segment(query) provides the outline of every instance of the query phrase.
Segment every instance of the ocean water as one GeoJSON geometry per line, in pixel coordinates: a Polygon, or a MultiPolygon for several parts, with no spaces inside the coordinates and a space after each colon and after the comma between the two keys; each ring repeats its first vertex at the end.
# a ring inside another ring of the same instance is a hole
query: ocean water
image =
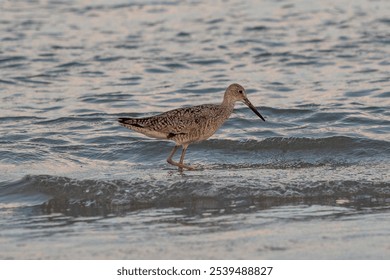
{"type": "Polygon", "coordinates": [[[0,259],[367,259],[390,259],[390,0],[272,1],[155,1],[20,0],[0,2],[0,259]],[[225,88],[234,81],[247,88],[248,97],[267,120],[262,121],[243,104],[237,104],[234,114],[209,140],[189,146],[185,162],[197,166],[197,170],[180,172],[165,162],[174,143],[151,139],[121,127],[117,122],[118,117],[147,117],[178,107],[221,102],[225,88]]]}

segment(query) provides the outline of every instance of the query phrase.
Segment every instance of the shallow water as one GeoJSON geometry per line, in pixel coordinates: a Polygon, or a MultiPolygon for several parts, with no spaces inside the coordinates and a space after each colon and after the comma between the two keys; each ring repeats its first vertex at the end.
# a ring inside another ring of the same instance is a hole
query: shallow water
{"type": "Polygon", "coordinates": [[[212,6],[206,1],[76,1],[4,1],[0,3],[0,228],[0,259],[119,259],[213,258],[326,259],[388,259],[390,255],[390,117],[390,1],[376,1],[214,1],[212,6]],[[244,85],[252,102],[267,120],[263,122],[244,105],[238,103],[232,116],[210,140],[189,146],[185,161],[198,167],[196,171],[180,173],[165,162],[173,143],[150,139],[119,126],[116,118],[149,116],[182,106],[221,102],[223,91],[232,81],[244,85]]]}

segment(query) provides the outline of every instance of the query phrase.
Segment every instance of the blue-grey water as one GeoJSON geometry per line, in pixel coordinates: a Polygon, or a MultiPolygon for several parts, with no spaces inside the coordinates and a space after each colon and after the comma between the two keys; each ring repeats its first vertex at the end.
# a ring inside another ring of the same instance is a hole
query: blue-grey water
{"type": "Polygon", "coordinates": [[[390,0],[337,0],[187,1],[21,0],[17,1],[0,1],[0,259],[135,259],[202,258],[277,259],[390,259],[390,0]],[[186,157],[187,163],[197,166],[197,170],[180,173],[165,162],[174,144],[152,139],[119,126],[116,118],[149,116],[179,107],[221,102],[225,88],[235,81],[247,88],[249,98],[267,120],[262,121],[243,104],[237,104],[234,114],[213,137],[202,143],[190,145],[186,157]]]}

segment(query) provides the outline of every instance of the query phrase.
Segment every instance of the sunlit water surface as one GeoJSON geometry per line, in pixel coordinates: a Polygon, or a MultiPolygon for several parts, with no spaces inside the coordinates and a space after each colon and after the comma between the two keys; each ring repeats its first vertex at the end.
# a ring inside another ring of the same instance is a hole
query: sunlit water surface
{"type": "Polygon", "coordinates": [[[390,2],[386,0],[328,1],[188,1],[0,1],[0,259],[149,259],[184,258],[325,259],[389,259],[390,252],[390,2]],[[221,102],[224,90],[233,81],[244,85],[252,102],[267,119],[263,122],[242,104],[237,104],[234,114],[210,140],[189,146],[185,161],[198,167],[196,171],[180,173],[165,161],[174,144],[150,139],[119,126],[116,118],[148,116],[178,107],[221,102]]]}

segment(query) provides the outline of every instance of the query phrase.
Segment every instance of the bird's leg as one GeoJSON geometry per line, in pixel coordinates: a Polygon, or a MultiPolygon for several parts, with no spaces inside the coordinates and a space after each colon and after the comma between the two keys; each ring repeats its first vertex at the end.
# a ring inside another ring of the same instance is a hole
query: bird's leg
{"type": "Polygon", "coordinates": [[[176,165],[176,162],[173,161],[172,158],[175,153],[179,147],[178,145],[175,145],[172,151],[167,159],[167,161],[169,164],[176,165]]]}
{"type": "Polygon", "coordinates": [[[180,162],[179,162],[182,166],[183,164],[183,163],[185,155],[188,145],[182,147],[182,151],[180,159],[180,162]]]}
{"type": "Polygon", "coordinates": [[[183,167],[181,168],[179,166],[179,170],[181,170],[183,168],[185,168],[189,170],[193,170],[196,168],[186,165],[183,163],[184,161],[185,154],[188,147],[188,145],[183,145],[182,149],[182,153],[181,155],[179,164],[183,167]]]}
{"type": "Polygon", "coordinates": [[[179,171],[182,171],[183,168],[190,170],[193,170],[194,168],[190,166],[186,165],[183,163],[185,154],[187,149],[188,145],[183,145],[182,152],[179,163],[172,160],[173,155],[174,155],[177,150],[179,146],[177,145],[176,144],[172,151],[167,160],[168,163],[173,165],[179,167],[179,171]]]}

